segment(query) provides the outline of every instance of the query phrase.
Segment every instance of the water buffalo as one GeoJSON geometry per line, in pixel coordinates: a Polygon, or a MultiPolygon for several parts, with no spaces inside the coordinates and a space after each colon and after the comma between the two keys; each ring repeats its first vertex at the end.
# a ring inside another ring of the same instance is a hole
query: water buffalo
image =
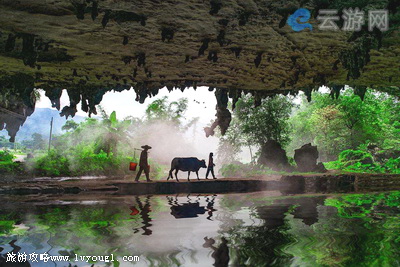
{"type": "Polygon", "coordinates": [[[173,179],[172,171],[175,170],[175,176],[177,181],[179,181],[177,175],[178,171],[188,171],[188,181],[190,181],[189,176],[190,178],[190,173],[191,171],[196,172],[197,178],[199,180],[198,172],[200,168],[207,168],[205,160],[199,160],[198,158],[192,157],[190,158],[174,158],[171,163],[171,170],[169,171],[169,175],[167,179],[167,180],[172,179],[173,179]]]}

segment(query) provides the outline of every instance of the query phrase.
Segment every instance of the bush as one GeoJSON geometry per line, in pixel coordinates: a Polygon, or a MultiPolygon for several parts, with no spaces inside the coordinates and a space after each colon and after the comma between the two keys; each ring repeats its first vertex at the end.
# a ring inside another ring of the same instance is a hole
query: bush
{"type": "Polygon", "coordinates": [[[69,167],[70,165],[69,160],[58,151],[52,149],[49,153],[35,159],[34,160],[33,166],[37,174],[47,176],[58,176],[69,175],[70,171],[69,167]]]}
{"type": "Polygon", "coordinates": [[[0,161],[5,162],[10,162],[14,159],[14,155],[10,152],[7,150],[0,150],[0,161]]]}
{"type": "Polygon", "coordinates": [[[396,174],[400,174],[400,158],[392,159],[394,158],[390,159],[382,166],[385,168],[386,172],[388,172],[396,174]]]}
{"type": "Polygon", "coordinates": [[[386,160],[383,164],[378,164],[373,162],[371,154],[360,150],[344,150],[339,155],[339,160],[330,162],[324,164],[326,168],[332,170],[332,169],[349,171],[352,172],[382,173],[393,173],[395,174],[400,173],[400,158],[394,159],[393,158],[386,160]]]}
{"type": "Polygon", "coordinates": [[[109,157],[102,149],[99,153],[94,153],[91,147],[79,147],[74,151],[72,163],[72,168],[75,175],[95,175],[104,174],[105,170],[109,170],[113,168],[112,159],[112,153],[109,157]]]}
{"type": "MultiPolygon", "coordinates": [[[[108,154],[102,150],[95,154],[93,147],[89,146],[79,146],[74,149],[70,158],[71,165],[71,169],[74,175],[121,175],[130,174],[129,167],[129,162],[133,161],[138,162],[138,160],[135,160],[131,157],[120,155],[115,155],[112,153],[108,154]]],[[[157,169],[152,168],[152,173],[157,169]]]]}
{"type": "Polygon", "coordinates": [[[11,161],[0,161],[0,174],[13,174],[13,175],[17,174],[21,174],[23,173],[23,169],[20,163],[15,162],[11,161]]]}
{"type": "Polygon", "coordinates": [[[0,174],[4,175],[7,174],[13,174],[11,175],[21,174],[23,173],[23,169],[20,163],[16,162],[13,162],[14,156],[12,153],[6,150],[0,150],[0,174]]]}
{"type": "Polygon", "coordinates": [[[339,162],[344,163],[348,162],[349,163],[353,164],[357,162],[359,162],[363,164],[373,164],[373,159],[371,154],[367,152],[365,152],[361,150],[354,150],[348,149],[350,150],[345,150],[340,153],[338,159],[339,162]]]}
{"type": "Polygon", "coordinates": [[[234,162],[229,164],[225,164],[220,168],[219,173],[220,173],[225,177],[238,177],[243,178],[241,177],[247,178],[245,177],[259,176],[271,174],[276,174],[280,172],[278,172],[272,171],[272,170],[262,165],[246,164],[244,164],[240,162],[234,162]]]}
{"type": "Polygon", "coordinates": [[[244,164],[239,163],[241,164],[229,163],[231,164],[225,164],[221,167],[219,171],[222,175],[224,177],[242,177],[243,172],[243,168],[244,164]]]}

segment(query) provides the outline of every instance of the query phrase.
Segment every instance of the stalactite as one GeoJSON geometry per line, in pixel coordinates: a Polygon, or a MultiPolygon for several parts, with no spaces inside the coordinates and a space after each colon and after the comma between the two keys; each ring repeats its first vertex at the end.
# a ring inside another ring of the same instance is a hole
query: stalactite
{"type": "Polygon", "coordinates": [[[259,52],[254,60],[254,61],[256,68],[258,68],[261,62],[262,58],[263,52],[259,52]]]}
{"type": "Polygon", "coordinates": [[[204,55],[205,50],[207,50],[209,45],[210,39],[208,38],[204,39],[203,38],[202,44],[199,50],[198,55],[199,56],[204,55]]]}
{"type": "Polygon", "coordinates": [[[47,96],[50,100],[52,104],[52,107],[57,108],[55,109],[60,110],[60,100],[62,93],[62,89],[60,88],[56,88],[52,89],[45,89],[45,96],[47,96]]]}
{"type": "Polygon", "coordinates": [[[99,13],[98,12],[98,3],[97,1],[93,1],[92,5],[91,16],[92,20],[94,21],[97,17],[99,13]]]}
{"type": "Polygon", "coordinates": [[[306,88],[302,90],[305,94],[307,98],[307,101],[310,102],[311,102],[312,98],[311,100],[313,88],[309,88],[311,87],[307,88],[306,88]]]}
{"type": "Polygon", "coordinates": [[[359,96],[360,97],[363,102],[364,100],[367,89],[367,87],[365,86],[356,86],[354,89],[354,94],[359,96]]]}
{"type": "Polygon", "coordinates": [[[61,116],[65,116],[67,120],[69,116],[74,117],[77,111],[77,106],[78,104],[81,100],[81,95],[80,90],[74,89],[67,89],[67,91],[70,101],[70,105],[63,108],[60,114],[61,116]]]}
{"type": "Polygon", "coordinates": [[[230,124],[232,117],[230,112],[227,108],[229,99],[228,94],[228,90],[220,88],[217,88],[215,92],[215,96],[217,101],[216,110],[217,111],[216,116],[217,117],[214,123],[209,127],[205,127],[204,130],[206,134],[206,137],[213,136],[215,133],[215,129],[218,125],[223,136],[226,132],[230,124]]]}
{"type": "Polygon", "coordinates": [[[8,133],[10,142],[14,142],[17,133],[27,118],[29,116],[34,112],[36,99],[34,91],[33,77],[22,74],[17,74],[0,80],[0,130],[5,129],[8,133]]]}
{"type": "Polygon", "coordinates": [[[340,91],[344,89],[344,86],[338,85],[334,85],[329,89],[331,90],[330,93],[330,97],[333,99],[338,99],[340,95],[340,91]]]}
{"type": "Polygon", "coordinates": [[[173,28],[167,27],[163,27],[161,31],[161,38],[163,42],[166,41],[170,42],[169,41],[173,40],[174,34],[175,34],[175,30],[173,28]]]}

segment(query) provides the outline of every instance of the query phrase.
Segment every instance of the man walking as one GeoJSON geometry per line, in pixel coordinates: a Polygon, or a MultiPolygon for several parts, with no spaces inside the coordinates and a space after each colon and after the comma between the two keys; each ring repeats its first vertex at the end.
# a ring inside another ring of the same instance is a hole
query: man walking
{"type": "Polygon", "coordinates": [[[206,179],[208,179],[208,176],[210,172],[211,172],[211,173],[213,177],[213,179],[217,179],[216,178],[214,174],[214,168],[215,164],[213,162],[213,153],[210,153],[209,155],[209,159],[208,166],[206,174],[206,179]]]}
{"type": "Polygon", "coordinates": [[[148,150],[152,148],[151,147],[147,145],[145,145],[140,148],[143,148],[143,151],[141,152],[139,164],[139,170],[135,180],[137,183],[142,173],[142,171],[144,171],[147,181],[148,182],[152,181],[149,178],[149,174],[148,155],[148,150]]]}

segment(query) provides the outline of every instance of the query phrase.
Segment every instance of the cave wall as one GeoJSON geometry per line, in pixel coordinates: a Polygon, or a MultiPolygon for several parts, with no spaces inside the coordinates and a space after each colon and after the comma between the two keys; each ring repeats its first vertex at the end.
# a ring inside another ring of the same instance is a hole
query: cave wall
{"type": "MultiPolygon", "coordinates": [[[[286,23],[287,17],[300,7],[305,7],[312,11],[311,24],[317,25],[316,12],[322,8],[342,9],[353,5],[349,1],[275,0],[96,0],[49,0],[45,1],[29,0],[0,0],[0,80],[22,74],[37,88],[43,88],[55,107],[60,109],[58,99],[62,89],[67,89],[72,103],[61,111],[61,115],[74,116],[78,103],[85,112],[95,113],[104,93],[110,90],[125,90],[133,87],[137,94],[137,101],[143,103],[146,97],[157,94],[160,88],[166,87],[170,90],[177,88],[183,90],[187,87],[207,86],[229,91],[231,97],[238,90],[253,92],[257,99],[279,93],[295,93],[302,89],[309,96],[312,90],[322,85],[330,86],[334,95],[346,84],[354,87],[361,97],[367,87],[400,95],[400,67],[399,4],[393,0],[372,1],[366,0],[356,2],[364,9],[390,9],[391,29],[384,34],[364,30],[358,33],[339,31],[321,31],[316,27],[311,31],[294,32],[286,23]]],[[[2,85],[0,94],[9,89],[2,85]]]]}
{"type": "MultiPolygon", "coordinates": [[[[12,72],[23,72],[36,78],[36,86],[47,88],[62,87],[76,89],[80,88],[119,87],[131,85],[138,89],[155,90],[166,85],[178,87],[200,85],[224,88],[260,90],[297,90],[321,85],[344,84],[379,87],[399,85],[400,52],[398,31],[385,38],[380,49],[370,50],[370,61],[356,80],[348,80],[349,71],[340,63],[340,53],[359,45],[356,40],[349,41],[352,33],[341,31],[320,31],[316,26],[311,33],[307,30],[297,33],[284,23],[288,14],[301,6],[314,10],[320,8],[312,1],[300,1],[214,0],[210,1],[182,0],[167,1],[79,0],[50,0],[45,2],[32,0],[0,0],[0,7],[0,70],[5,76],[12,72]]],[[[389,1],[381,1],[381,6],[389,5],[389,1]]],[[[314,17],[310,22],[317,24],[314,17]]]]}

